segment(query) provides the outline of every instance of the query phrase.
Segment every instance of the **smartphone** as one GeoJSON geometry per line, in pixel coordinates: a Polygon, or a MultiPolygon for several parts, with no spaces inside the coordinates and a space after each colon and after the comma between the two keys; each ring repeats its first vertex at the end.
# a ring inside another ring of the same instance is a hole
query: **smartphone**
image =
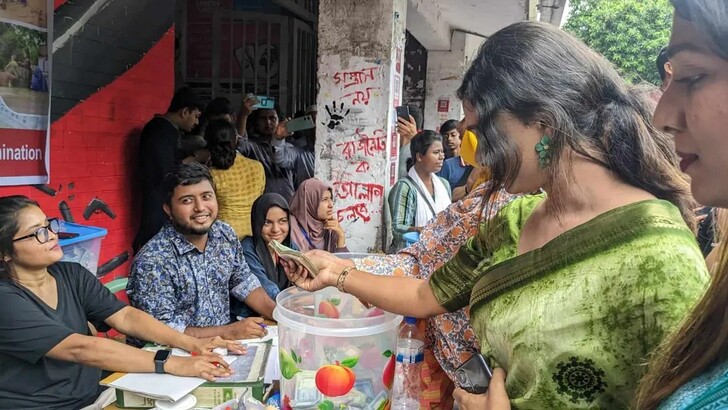
{"type": "Polygon", "coordinates": [[[292,133],[295,132],[315,128],[315,124],[311,115],[306,115],[301,117],[290,120],[286,123],[286,127],[287,131],[292,133]]]}
{"type": "Polygon", "coordinates": [[[697,210],[699,211],[696,212],[696,216],[700,216],[707,215],[712,211],[712,208],[710,207],[703,207],[697,210]]]}
{"type": "Polygon", "coordinates": [[[78,233],[63,232],[59,232],[57,235],[59,240],[76,238],[77,237],[81,235],[78,233]]]}
{"type": "Polygon", "coordinates": [[[402,118],[405,120],[409,122],[410,120],[410,116],[409,107],[407,106],[397,106],[396,109],[397,117],[402,118]]]}
{"type": "Polygon", "coordinates": [[[457,381],[461,388],[472,394],[483,394],[487,392],[488,386],[492,377],[492,372],[482,355],[476,354],[456,370],[456,375],[457,381]]]}
{"type": "Polygon", "coordinates": [[[271,97],[263,96],[256,96],[254,98],[258,101],[254,106],[253,104],[252,108],[257,109],[274,109],[275,107],[275,98],[271,97]]]}

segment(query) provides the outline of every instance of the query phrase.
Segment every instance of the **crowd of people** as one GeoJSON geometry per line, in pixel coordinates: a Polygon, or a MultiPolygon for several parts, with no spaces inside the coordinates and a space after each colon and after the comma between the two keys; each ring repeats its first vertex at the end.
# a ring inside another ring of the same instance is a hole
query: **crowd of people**
{"type": "Polygon", "coordinates": [[[651,409],[724,408],[728,403],[726,308],[728,250],[720,250],[711,278],[696,239],[696,203],[725,208],[728,196],[719,181],[728,171],[720,156],[728,147],[721,137],[721,118],[728,113],[728,30],[728,5],[719,0],[673,1],[676,10],[671,41],[666,51],[671,75],[655,112],[652,91],[626,84],[608,62],[566,33],[538,23],[517,23],[489,37],[466,74],[459,92],[465,109],[465,126],[478,136],[479,163],[488,167],[489,182],[470,193],[484,199],[484,206],[469,208],[467,199],[451,206],[423,228],[420,242],[391,256],[377,256],[352,261],[319,252],[308,253],[320,272],[314,278],[301,266],[284,262],[290,281],[311,292],[330,285],[388,311],[427,319],[428,339],[435,361],[426,361],[428,371],[438,363],[453,382],[453,371],[473,354],[482,354],[495,369],[487,394],[477,396],[456,388],[450,397],[441,379],[429,374],[430,387],[441,402],[453,397],[461,409],[558,408],[624,408],[651,409]]]}
{"type": "Polygon", "coordinates": [[[346,233],[337,221],[332,186],[313,177],[313,132],[291,135],[275,109],[253,109],[254,99],[246,99],[237,113],[226,99],[216,99],[204,107],[189,88],[176,93],[167,112],[149,121],[142,134],[140,149],[142,211],[127,292],[131,306],[125,306],[78,264],[60,262],[59,223],[22,195],[0,198],[0,362],[0,408],[82,408],[98,400],[101,370],[167,373],[213,379],[230,373],[212,349],[219,346],[244,354],[236,340],[264,336],[264,319],[271,319],[278,293],[293,285],[312,292],[330,286],[389,312],[420,318],[427,332],[421,403],[424,408],[499,409],[622,408],[653,409],[718,408],[728,407],[728,242],[712,249],[728,226],[719,225],[714,239],[713,222],[726,220],[719,208],[728,207],[728,193],[720,182],[728,173],[723,153],[728,147],[720,129],[728,107],[728,5],[722,0],[672,0],[675,10],[672,38],[656,61],[664,82],[662,91],[627,84],[609,62],[570,35],[553,26],[534,22],[514,23],[489,37],[470,66],[458,91],[465,113],[464,119],[447,121],[436,131],[422,129],[422,115],[415,109],[399,120],[401,176],[387,197],[394,239],[389,253],[348,260],[335,254],[348,251],[346,233]],[[480,396],[462,391],[454,371],[478,353],[495,369],[488,391],[480,396]],[[312,276],[303,266],[277,259],[268,246],[272,240],[306,253],[320,271],[312,276]],[[136,348],[150,341],[203,354],[192,357],[165,357],[136,348]],[[111,327],[125,333],[131,346],[92,336],[111,327]],[[407,247],[404,236],[416,231],[420,240],[407,247]]]}

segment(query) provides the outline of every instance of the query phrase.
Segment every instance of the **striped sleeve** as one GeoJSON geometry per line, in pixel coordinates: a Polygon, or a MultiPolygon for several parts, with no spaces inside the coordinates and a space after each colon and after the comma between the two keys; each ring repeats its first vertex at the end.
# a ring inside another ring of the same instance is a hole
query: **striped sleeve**
{"type": "Polygon", "coordinates": [[[393,188],[389,195],[390,209],[392,213],[392,229],[395,239],[401,240],[403,235],[411,230],[409,229],[414,226],[415,220],[417,201],[416,195],[407,182],[399,181],[393,188]]]}

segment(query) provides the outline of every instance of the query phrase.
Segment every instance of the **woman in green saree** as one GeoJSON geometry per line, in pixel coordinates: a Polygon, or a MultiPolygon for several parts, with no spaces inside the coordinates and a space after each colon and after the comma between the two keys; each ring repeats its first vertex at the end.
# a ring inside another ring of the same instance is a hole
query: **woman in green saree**
{"type": "Polygon", "coordinates": [[[704,290],[709,276],[690,227],[695,224],[688,184],[679,171],[670,138],[651,127],[651,109],[645,93],[627,86],[608,62],[568,34],[550,25],[524,21],[508,27],[488,38],[465,76],[459,92],[465,109],[465,125],[477,135],[480,162],[491,169],[493,191],[504,188],[510,193],[545,192],[513,201],[481,226],[479,234],[462,247],[454,259],[433,274],[429,282],[412,278],[376,276],[347,267],[332,256],[318,252],[309,254],[321,270],[314,279],[299,266],[286,266],[291,282],[309,291],[334,286],[383,309],[409,316],[429,317],[470,305],[470,318],[488,362],[508,373],[502,390],[504,371],[495,372],[491,394],[474,396],[459,390],[454,395],[462,410],[513,406],[520,409],[625,408],[632,402],[646,355],[674,328],[704,290]]]}

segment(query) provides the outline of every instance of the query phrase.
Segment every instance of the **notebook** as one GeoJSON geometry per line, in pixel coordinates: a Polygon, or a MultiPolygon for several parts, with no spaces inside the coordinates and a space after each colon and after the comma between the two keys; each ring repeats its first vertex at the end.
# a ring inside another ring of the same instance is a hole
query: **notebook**
{"type": "MultiPolygon", "coordinates": [[[[164,400],[177,401],[197,388],[207,381],[203,379],[195,377],[184,377],[167,374],[143,373],[114,373],[100,382],[101,385],[115,388],[120,390],[127,391],[158,400],[164,400]]],[[[223,356],[224,360],[232,366],[239,358],[244,356],[223,356]]],[[[179,356],[189,356],[189,353],[183,351],[178,349],[173,349],[171,354],[179,356]]],[[[251,355],[250,360],[254,359],[251,355]]]]}

